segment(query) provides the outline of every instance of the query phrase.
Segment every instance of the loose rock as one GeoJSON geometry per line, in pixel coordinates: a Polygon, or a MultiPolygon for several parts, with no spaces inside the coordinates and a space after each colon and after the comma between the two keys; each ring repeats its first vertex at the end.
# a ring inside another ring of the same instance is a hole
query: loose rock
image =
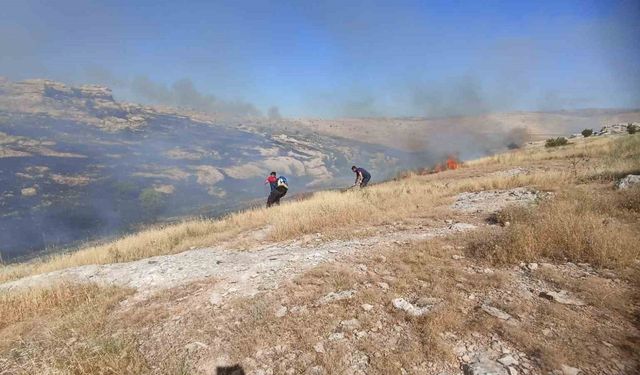
{"type": "Polygon", "coordinates": [[[189,352],[191,352],[195,351],[199,349],[205,349],[209,347],[208,345],[201,342],[196,341],[185,345],[185,349],[189,352]]]}
{"type": "Polygon", "coordinates": [[[449,225],[449,229],[454,230],[452,231],[462,232],[475,229],[477,226],[467,223],[456,223],[450,226],[449,225]]]}
{"type": "Polygon", "coordinates": [[[497,361],[502,364],[502,365],[507,367],[510,366],[514,365],[518,365],[518,362],[510,353],[499,358],[497,361]]]}
{"type": "Polygon", "coordinates": [[[352,331],[356,329],[360,328],[360,323],[358,320],[354,318],[355,319],[345,320],[340,323],[340,324],[343,329],[347,331],[352,331]]]}
{"type": "Polygon", "coordinates": [[[321,342],[317,342],[313,347],[315,351],[315,352],[320,353],[325,353],[325,349],[323,343],[321,342]]]}
{"type": "Polygon", "coordinates": [[[562,373],[564,375],[578,375],[582,373],[582,372],[580,369],[576,368],[566,365],[563,364],[561,367],[562,373]]]}
{"type": "Polygon", "coordinates": [[[507,375],[507,370],[495,362],[486,357],[482,357],[478,359],[473,363],[463,365],[463,370],[465,375],[507,375]]]}
{"type": "Polygon", "coordinates": [[[619,180],[616,184],[616,188],[621,190],[628,189],[635,185],[640,184],[640,175],[627,175],[627,176],[619,180]]]}
{"type": "Polygon", "coordinates": [[[402,298],[397,298],[392,301],[393,306],[397,309],[402,310],[406,312],[412,316],[422,316],[430,311],[431,306],[423,307],[419,307],[415,306],[409,302],[402,298]]]}
{"type": "Polygon", "coordinates": [[[373,305],[367,304],[362,304],[361,306],[364,311],[371,311],[373,309],[373,305]]]}
{"type": "Polygon", "coordinates": [[[275,313],[275,316],[279,318],[284,317],[287,313],[288,310],[287,307],[283,306],[279,306],[281,307],[277,309],[275,313]]]}
{"type": "Polygon", "coordinates": [[[491,315],[502,320],[508,320],[512,318],[509,314],[501,310],[491,306],[484,304],[481,307],[483,311],[484,311],[490,315],[491,315]]]}
{"type": "Polygon", "coordinates": [[[326,295],[319,300],[318,299],[318,304],[324,304],[336,301],[353,298],[353,295],[357,292],[354,290],[345,290],[347,291],[335,292],[331,292],[326,295]]]}
{"type": "Polygon", "coordinates": [[[558,292],[548,291],[544,291],[540,292],[539,296],[558,303],[572,305],[580,306],[584,306],[585,304],[584,302],[578,299],[569,296],[567,291],[563,290],[558,292]]]}

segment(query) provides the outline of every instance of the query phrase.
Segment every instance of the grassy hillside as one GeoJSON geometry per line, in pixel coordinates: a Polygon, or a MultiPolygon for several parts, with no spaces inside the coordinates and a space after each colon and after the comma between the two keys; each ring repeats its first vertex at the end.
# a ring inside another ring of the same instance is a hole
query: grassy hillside
{"type": "Polygon", "coordinates": [[[30,257],[40,252],[75,245],[82,241],[101,239],[132,232],[143,224],[173,220],[177,217],[201,216],[212,217],[245,207],[264,194],[263,179],[272,169],[288,177],[299,193],[347,184],[351,179],[350,165],[363,160],[379,180],[399,169],[434,161],[435,157],[427,151],[411,153],[356,141],[316,134],[303,128],[282,129],[258,128],[248,119],[223,119],[176,110],[170,111],[116,101],[108,88],[92,86],[74,87],[51,81],[34,80],[22,82],[0,81],[0,229],[0,252],[5,259],[30,257]]]}
{"type": "Polygon", "coordinates": [[[395,373],[406,367],[408,373],[430,373],[473,360],[457,354],[456,338],[490,346],[500,341],[530,367],[529,374],[545,373],[566,364],[592,369],[586,373],[609,373],[604,367],[617,362],[625,374],[637,367],[638,333],[633,327],[640,285],[640,231],[640,188],[616,191],[612,183],[627,174],[640,174],[640,135],[579,139],[564,147],[525,149],[468,162],[461,169],[426,175],[410,174],[358,191],[326,191],[269,210],[258,208],[235,213],[219,220],[199,220],[147,230],[111,243],[32,262],[1,267],[0,280],[6,281],[72,266],[126,261],[182,251],[195,247],[222,245],[239,251],[266,243],[280,243],[318,233],[333,239],[366,238],[387,227],[394,231],[410,222],[441,222],[453,216],[449,208],[457,193],[526,187],[551,193],[535,206],[506,208],[485,219],[492,224],[468,234],[378,249],[374,247],[347,261],[320,265],[273,291],[233,301],[212,313],[201,292],[216,283],[215,279],[160,292],[148,300],[117,306],[132,292],[124,289],[64,284],[51,289],[1,293],[0,366],[28,371],[48,369],[71,373],[199,373],[219,362],[219,352],[251,369],[259,367],[261,353],[273,345],[310,351],[311,359],[274,355],[283,366],[272,365],[276,374],[292,368],[301,373],[316,365],[329,373],[348,372],[355,364],[343,362],[357,353],[366,353],[367,373],[395,373]],[[425,294],[445,302],[433,314],[416,319],[399,314],[389,302],[390,298],[425,294]],[[536,296],[522,300],[518,293],[544,284],[568,290],[589,304],[583,308],[554,304],[536,296]],[[365,338],[324,343],[326,350],[315,349],[318,332],[328,335],[355,316],[361,326],[372,327],[365,338]],[[319,307],[314,301],[330,292],[349,289],[361,284],[362,290],[354,299],[319,307]],[[511,324],[494,319],[481,310],[477,296],[498,301],[493,303],[513,316],[511,324]],[[282,304],[313,308],[312,316],[291,313],[280,319],[271,312],[282,304]],[[207,343],[200,352],[185,348],[196,339],[207,343]],[[591,271],[577,280],[574,268],[583,266],[591,271]],[[363,312],[364,304],[370,304],[379,315],[372,317],[363,312]],[[529,171],[521,174],[505,173],[517,167],[529,171]],[[421,372],[424,360],[435,365],[421,372]]]}
{"type": "MultiPolygon", "coordinates": [[[[347,228],[363,228],[425,212],[459,192],[531,186],[543,190],[560,191],[571,190],[572,194],[576,185],[590,186],[607,183],[627,174],[637,173],[640,169],[640,139],[637,135],[623,138],[598,138],[581,140],[574,144],[555,149],[538,148],[515,151],[469,162],[460,170],[427,175],[406,174],[395,180],[375,185],[367,189],[342,192],[333,191],[321,192],[301,201],[291,202],[275,209],[255,208],[231,214],[221,219],[207,219],[188,221],[179,224],[155,228],[124,237],[114,242],[84,249],[73,253],[54,256],[22,264],[4,266],[1,270],[0,280],[5,281],[28,275],[81,265],[129,261],[152,256],[180,252],[194,247],[211,246],[227,241],[233,246],[250,246],[250,239],[237,240],[238,234],[252,230],[265,229],[269,240],[281,241],[312,233],[329,231],[340,236],[354,236],[347,228]],[[491,172],[503,167],[543,165],[547,167],[526,175],[510,176],[492,175],[491,172]]],[[[611,194],[601,194],[594,199],[607,200],[611,194]]]]}

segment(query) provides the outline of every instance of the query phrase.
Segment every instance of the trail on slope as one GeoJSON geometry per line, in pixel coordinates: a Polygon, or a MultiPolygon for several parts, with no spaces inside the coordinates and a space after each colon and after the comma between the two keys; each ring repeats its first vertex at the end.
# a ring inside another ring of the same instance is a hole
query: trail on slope
{"type": "Polygon", "coordinates": [[[356,240],[333,240],[325,242],[319,234],[310,245],[299,240],[260,246],[246,251],[216,247],[191,250],[176,254],[153,257],[131,262],[100,265],[86,265],[28,277],[0,285],[0,290],[7,291],[49,285],[57,281],[90,282],[133,288],[138,291],[138,299],[156,291],[182,285],[194,281],[213,277],[216,281],[215,291],[220,293],[212,295],[212,304],[228,295],[245,296],[253,295],[261,290],[272,289],[285,279],[290,279],[310,268],[322,263],[334,260],[340,256],[364,250],[372,246],[421,240],[471,229],[474,225],[458,223],[443,227],[419,229],[389,233],[356,240]]]}
{"type": "MultiPolygon", "coordinates": [[[[262,290],[275,289],[282,282],[290,279],[321,263],[333,261],[343,256],[366,250],[372,246],[381,246],[419,241],[475,229],[476,225],[448,220],[446,226],[434,227],[418,225],[411,229],[399,231],[395,228],[366,238],[347,240],[325,240],[319,232],[311,241],[297,240],[257,246],[248,250],[240,250],[222,246],[190,250],[181,253],[154,257],[130,262],[99,265],[86,265],[27,277],[0,285],[0,291],[12,291],[35,287],[47,286],[60,281],[78,282],[83,283],[89,282],[131,288],[137,291],[134,299],[143,299],[157,291],[175,287],[199,280],[213,278],[216,282],[210,298],[210,303],[217,304],[231,297],[252,296],[262,290]]],[[[538,194],[521,188],[511,190],[460,194],[451,208],[453,218],[456,213],[471,214],[473,221],[508,204],[533,202],[538,194]]]]}

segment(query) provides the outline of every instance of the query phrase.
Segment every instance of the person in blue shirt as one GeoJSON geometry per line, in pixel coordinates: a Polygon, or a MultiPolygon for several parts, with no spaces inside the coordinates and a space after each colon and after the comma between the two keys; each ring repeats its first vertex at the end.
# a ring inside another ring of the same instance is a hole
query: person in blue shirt
{"type": "Polygon", "coordinates": [[[370,173],[363,168],[354,166],[351,167],[352,171],[357,174],[356,175],[356,180],[353,186],[359,186],[362,188],[366,187],[371,178],[371,177],[370,173]]]}

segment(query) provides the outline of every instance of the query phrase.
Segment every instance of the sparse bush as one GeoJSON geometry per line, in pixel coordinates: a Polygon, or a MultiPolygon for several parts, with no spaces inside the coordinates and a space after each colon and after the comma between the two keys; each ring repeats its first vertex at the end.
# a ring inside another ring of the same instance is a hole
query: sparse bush
{"type": "Polygon", "coordinates": [[[639,128],[638,130],[638,126],[631,123],[630,122],[627,126],[627,132],[630,134],[634,134],[640,130],[639,128]]]}
{"type": "MultiPolygon", "coordinates": [[[[627,196],[600,197],[581,192],[573,192],[564,194],[551,201],[542,202],[539,207],[523,208],[509,208],[499,215],[498,221],[509,221],[510,225],[498,234],[494,231],[479,233],[470,242],[467,249],[470,255],[488,259],[496,263],[512,263],[522,261],[536,261],[544,258],[560,261],[587,262],[597,266],[610,267],[624,267],[632,264],[640,254],[640,248],[636,247],[640,240],[640,235],[633,230],[631,225],[624,225],[626,213],[619,211],[627,196]]],[[[637,204],[630,200],[628,210],[634,210],[637,204]]]]}
{"type": "Polygon", "coordinates": [[[111,184],[111,187],[118,199],[128,199],[132,198],[135,199],[138,188],[135,184],[127,181],[116,181],[111,184]]]}
{"type": "Polygon", "coordinates": [[[163,194],[157,191],[152,188],[146,188],[140,193],[139,198],[140,204],[147,215],[153,216],[156,215],[161,211],[165,204],[163,194]]]}
{"type": "Polygon", "coordinates": [[[556,138],[551,138],[547,139],[545,143],[545,147],[549,148],[552,147],[556,147],[565,145],[569,142],[568,141],[565,137],[560,137],[556,138]]]}
{"type": "Polygon", "coordinates": [[[583,136],[584,137],[586,138],[592,135],[593,134],[593,130],[591,129],[584,129],[581,133],[583,136]]]}

